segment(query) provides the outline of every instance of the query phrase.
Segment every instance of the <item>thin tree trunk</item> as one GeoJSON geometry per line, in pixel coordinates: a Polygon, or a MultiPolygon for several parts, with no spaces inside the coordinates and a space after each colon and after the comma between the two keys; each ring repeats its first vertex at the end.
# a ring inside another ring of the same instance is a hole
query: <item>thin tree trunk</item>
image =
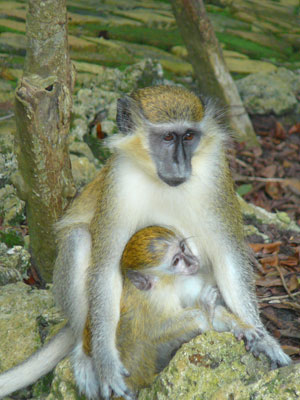
{"type": "Polygon", "coordinates": [[[253,145],[258,144],[251,122],[243,105],[235,84],[225,63],[222,52],[212,26],[207,16],[204,5],[202,0],[172,0],[172,7],[183,39],[186,45],[191,62],[202,93],[206,96],[219,99],[222,105],[229,108],[228,117],[229,123],[240,141],[247,141],[248,144],[253,145]]]}
{"type": "Polygon", "coordinates": [[[30,245],[34,264],[44,281],[51,281],[56,249],[53,225],[61,215],[68,202],[75,194],[75,187],[73,181],[67,143],[72,105],[72,93],[75,77],[69,57],[67,37],[67,13],[65,0],[29,0],[26,26],[27,50],[24,74],[16,90],[15,101],[15,110],[17,127],[16,142],[16,152],[18,160],[19,172],[16,181],[20,196],[25,200],[30,237],[30,245]]]}

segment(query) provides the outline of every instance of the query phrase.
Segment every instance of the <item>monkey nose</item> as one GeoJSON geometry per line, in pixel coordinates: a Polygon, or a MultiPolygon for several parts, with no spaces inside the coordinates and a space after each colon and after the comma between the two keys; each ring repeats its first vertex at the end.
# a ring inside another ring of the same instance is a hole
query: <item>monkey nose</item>
{"type": "Polygon", "coordinates": [[[198,272],[199,267],[198,263],[191,263],[187,265],[189,274],[196,274],[194,273],[198,272]]]}

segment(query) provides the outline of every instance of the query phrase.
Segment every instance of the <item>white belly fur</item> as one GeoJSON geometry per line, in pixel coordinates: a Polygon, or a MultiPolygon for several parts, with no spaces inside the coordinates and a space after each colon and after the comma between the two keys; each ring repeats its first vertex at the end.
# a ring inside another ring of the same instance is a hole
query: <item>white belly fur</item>
{"type": "Polygon", "coordinates": [[[130,226],[130,231],[134,232],[146,226],[153,225],[161,225],[176,229],[184,238],[190,238],[189,242],[192,251],[206,263],[208,262],[208,252],[210,253],[214,244],[208,241],[208,237],[217,236],[215,231],[213,235],[209,235],[209,231],[217,229],[215,220],[208,211],[208,203],[211,183],[207,181],[205,174],[203,179],[196,176],[192,176],[189,181],[177,187],[171,187],[159,180],[158,178],[154,179],[148,176],[142,171],[133,165],[128,163],[122,163],[119,194],[123,208],[122,213],[126,222],[126,216],[130,216],[130,220],[125,224],[130,226]]]}

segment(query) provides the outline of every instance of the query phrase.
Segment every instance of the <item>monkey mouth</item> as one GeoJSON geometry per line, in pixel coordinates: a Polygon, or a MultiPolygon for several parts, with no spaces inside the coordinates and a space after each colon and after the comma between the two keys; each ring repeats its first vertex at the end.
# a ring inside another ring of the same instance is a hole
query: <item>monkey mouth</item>
{"type": "Polygon", "coordinates": [[[191,264],[187,269],[185,273],[185,275],[194,275],[198,273],[199,269],[199,265],[197,264],[191,264]]]}
{"type": "Polygon", "coordinates": [[[168,177],[164,176],[159,172],[158,171],[158,175],[161,180],[169,186],[174,187],[176,187],[180,185],[186,181],[188,179],[185,177],[168,177]]]}

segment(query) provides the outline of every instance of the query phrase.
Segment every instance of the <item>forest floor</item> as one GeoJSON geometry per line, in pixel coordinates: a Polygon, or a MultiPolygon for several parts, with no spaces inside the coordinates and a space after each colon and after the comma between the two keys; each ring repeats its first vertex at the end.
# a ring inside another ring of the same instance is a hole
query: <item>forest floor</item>
{"type": "MultiPolygon", "coordinates": [[[[300,170],[300,123],[286,128],[273,117],[260,117],[252,120],[262,147],[250,152],[243,144],[236,144],[230,158],[235,182],[239,192],[246,200],[271,212],[285,212],[300,225],[300,186],[299,182],[300,170]]],[[[248,242],[255,255],[257,293],[262,317],[266,325],[273,335],[279,339],[286,352],[292,355],[294,359],[300,361],[300,232],[280,231],[275,225],[263,225],[252,220],[247,222],[255,226],[268,237],[267,243],[258,235],[248,236],[248,242]]]]}

